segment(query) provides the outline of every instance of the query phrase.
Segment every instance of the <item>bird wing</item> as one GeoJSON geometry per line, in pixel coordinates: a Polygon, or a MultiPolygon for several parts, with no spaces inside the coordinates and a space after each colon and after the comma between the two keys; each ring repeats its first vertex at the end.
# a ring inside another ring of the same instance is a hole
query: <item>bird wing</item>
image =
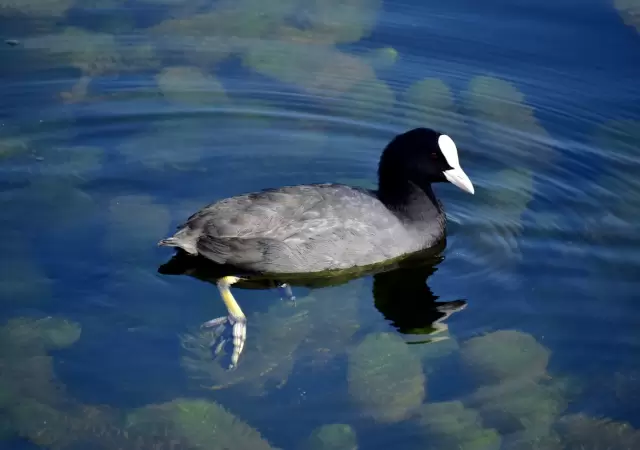
{"type": "Polygon", "coordinates": [[[391,235],[395,224],[382,203],[367,190],[342,185],[324,184],[287,187],[242,195],[222,200],[204,208],[189,218],[184,225],[200,235],[196,245],[199,253],[219,263],[227,263],[253,270],[263,271],[267,269],[293,273],[302,267],[306,271],[350,264],[358,259],[358,255],[370,252],[372,247],[380,245],[380,239],[370,239],[383,234],[391,235]],[[307,256],[313,253],[313,260],[307,256]]]}

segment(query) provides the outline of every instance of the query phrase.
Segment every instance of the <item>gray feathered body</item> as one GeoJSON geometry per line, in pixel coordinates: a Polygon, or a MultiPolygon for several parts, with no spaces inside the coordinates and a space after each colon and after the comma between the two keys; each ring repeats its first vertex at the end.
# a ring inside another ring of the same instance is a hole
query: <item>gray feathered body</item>
{"type": "Polygon", "coordinates": [[[374,264],[428,248],[444,235],[444,216],[437,205],[421,210],[422,220],[408,220],[403,214],[392,211],[379,199],[374,191],[338,184],[313,184],[278,188],[227,198],[205,207],[190,217],[171,238],[161,241],[160,245],[180,247],[189,253],[201,255],[217,263],[232,265],[244,270],[262,273],[306,273],[349,268],[374,264]]]}

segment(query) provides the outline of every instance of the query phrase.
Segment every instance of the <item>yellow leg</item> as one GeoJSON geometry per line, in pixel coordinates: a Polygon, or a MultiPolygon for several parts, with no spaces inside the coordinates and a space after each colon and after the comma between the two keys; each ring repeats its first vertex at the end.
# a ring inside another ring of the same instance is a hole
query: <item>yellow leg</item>
{"type": "Polygon", "coordinates": [[[218,280],[217,284],[222,298],[229,313],[235,317],[240,318],[245,318],[244,314],[239,305],[233,296],[230,290],[230,286],[240,280],[240,278],[232,276],[227,276],[218,280]]]}
{"type": "MultiPolygon", "coordinates": [[[[202,327],[215,327],[219,330],[223,330],[226,323],[232,326],[233,342],[233,352],[231,358],[231,364],[229,368],[233,368],[237,365],[239,357],[243,349],[246,339],[246,317],[230,291],[230,286],[241,279],[233,276],[227,276],[218,280],[217,284],[218,288],[229,314],[227,317],[222,317],[205,322],[202,327]]],[[[224,346],[226,339],[222,338],[217,348],[216,353],[224,346]]]]}

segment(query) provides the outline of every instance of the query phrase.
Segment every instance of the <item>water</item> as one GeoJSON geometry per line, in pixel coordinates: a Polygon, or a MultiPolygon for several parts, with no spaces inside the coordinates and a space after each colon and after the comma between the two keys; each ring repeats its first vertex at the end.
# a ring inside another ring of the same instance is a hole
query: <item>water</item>
{"type": "Polygon", "coordinates": [[[387,448],[561,449],[640,448],[638,272],[640,261],[636,223],[640,205],[639,165],[640,145],[639,23],[634,2],[440,2],[362,0],[341,2],[220,0],[215,1],[33,1],[0,3],[2,70],[0,132],[2,232],[0,389],[1,449],[164,448],[328,448],[322,438],[340,448],[387,448]],[[227,313],[212,280],[157,273],[172,253],[154,245],[197,208],[227,196],[273,186],[328,181],[374,186],[379,152],[394,134],[422,124],[452,134],[460,149],[460,160],[477,188],[474,197],[444,184],[436,187],[449,216],[448,242],[440,260],[329,286],[295,286],[296,305],[281,299],[276,289],[233,289],[249,321],[247,344],[236,372],[225,372],[208,347],[212,336],[198,327],[204,321],[227,313]]]}

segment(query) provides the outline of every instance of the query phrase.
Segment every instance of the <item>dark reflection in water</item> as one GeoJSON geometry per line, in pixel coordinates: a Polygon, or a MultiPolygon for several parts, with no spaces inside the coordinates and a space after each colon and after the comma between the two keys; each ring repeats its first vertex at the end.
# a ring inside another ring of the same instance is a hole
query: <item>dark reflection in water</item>
{"type": "Polygon", "coordinates": [[[416,262],[414,267],[406,266],[387,272],[374,275],[373,280],[373,295],[375,306],[383,315],[400,333],[415,335],[427,335],[448,329],[445,322],[453,313],[463,310],[468,303],[464,300],[437,302],[438,296],[434,294],[428,284],[428,279],[436,270],[436,265],[440,262],[440,258],[426,262],[422,261],[416,262]]]}
{"type": "Polygon", "coordinates": [[[215,285],[220,278],[230,275],[239,275],[244,278],[232,287],[243,289],[275,289],[286,283],[292,288],[303,287],[314,289],[339,286],[360,277],[373,276],[373,294],[375,308],[401,333],[411,335],[430,335],[446,330],[445,320],[454,313],[463,309],[468,303],[464,300],[437,302],[437,297],[428,286],[428,279],[436,270],[436,266],[443,260],[441,255],[447,242],[443,240],[427,251],[419,253],[401,261],[368,269],[360,269],[342,274],[318,276],[301,275],[275,279],[248,274],[244,275],[232,266],[216,264],[205,258],[197,256],[192,256],[180,250],[168,261],[158,268],[159,273],[165,275],[186,275],[215,285]]]}

